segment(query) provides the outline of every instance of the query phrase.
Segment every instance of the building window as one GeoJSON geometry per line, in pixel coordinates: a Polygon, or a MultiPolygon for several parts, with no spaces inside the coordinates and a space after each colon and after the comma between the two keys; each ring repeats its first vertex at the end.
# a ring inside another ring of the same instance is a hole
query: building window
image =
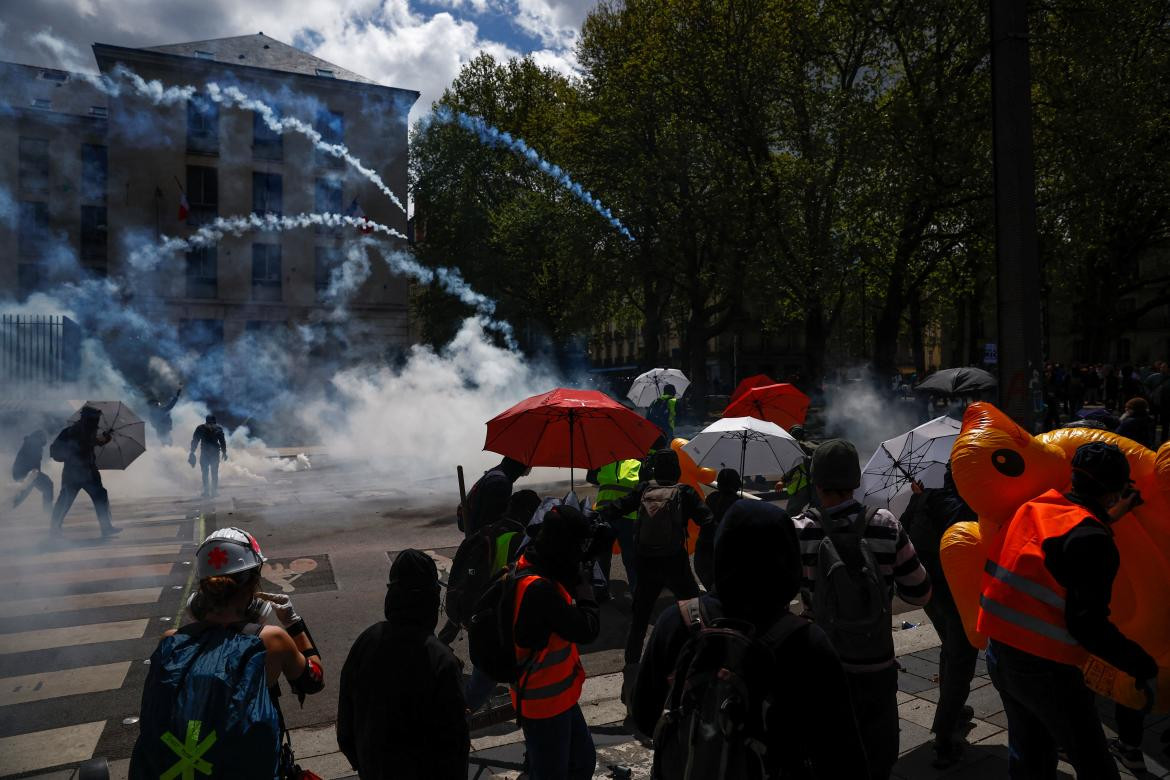
{"type": "Polygon", "coordinates": [[[84,201],[105,204],[107,195],[108,169],[107,147],[103,145],[82,144],[82,197],[84,201]]]}
{"type": "Polygon", "coordinates": [[[252,296],[254,300],[265,301],[278,301],[282,300],[281,287],[281,248],[279,244],[253,244],[252,283],[252,296]]]}
{"type": "Polygon", "coordinates": [[[30,194],[47,194],[49,187],[49,174],[50,168],[48,144],[48,140],[40,138],[20,137],[18,145],[19,169],[18,173],[20,190],[30,194]]]}
{"type": "Polygon", "coordinates": [[[108,118],[108,108],[105,106],[95,106],[90,107],[88,112],[91,117],[100,118],[108,118]]]}
{"type": "Polygon", "coordinates": [[[52,108],[52,103],[51,99],[45,98],[32,98],[31,104],[33,108],[48,110],[52,108]]]}
{"type": "MultiPolygon", "coordinates": [[[[317,214],[342,214],[342,191],[340,179],[331,178],[319,178],[315,180],[315,198],[314,207],[317,214]]],[[[317,226],[315,229],[318,234],[331,235],[340,235],[340,229],[332,227],[317,226]]]]}
{"type": "Polygon", "coordinates": [[[68,75],[65,71],[49,70],[45,70],[41,72],[41,77],[45,80],[54,82],[58,84],[62,84],[68,82],[68,75]]]}
{"type": "Polygon", "coordinates": [[[198,58],[208,60],[214,60],[214,54],[211,52],[199,50],[196,50],[194,55],[198,58]]]}
{"type": "Polygon", "coordinates": [[[336,76],[333,70],[328,69],[316,68],[316,75],[320,77],[333,78],[336,76]]]}
{"type": "MultiPolygon", "coordinates": [[[[336,112],[326,109],[318,111],[314,126],[324,142],[330,144],[344,144],[344,115],[340,112],[336,112]]],[[[317,164],[335,168],[342,168],[345,162],[338,157],[326,154],[318,150],[316,154],[317,164]]]]}
{"type": "Polygon", "coordinates": [[[44,202],[21,201],[19,205],[18,246],[19,255],[23,258],[29,258],[35,261],[39,261],[49,237],[49,217],[48,204],[44,202]]]}
{"type": "Polygon", "coordinates": [[[186,294],[188,298],[215,299],[218,293],[217,286],[217,251],[215,245],[196,248],[187,253],[186,272],[186,294]]]}
{"type": "Polygon", "coordinates": [[[208,99],[197,95],[187,101],[187,149],[189,153],[212,155],[217,155],[219,147],[219,106],[208,99]]]}
{"type": "Polygon", "coordinates": [[[325,299],[332,283],[334,270],[340,267],[343,262],[342,252],[340,248],[327,246],[315,246],[315,266],[314,273],[315,287],[319,301],[325,299]]]}
{"type": "Polygon", "coordinates": [[[217,168],[202,166],[187,166],[187,195],[189,210],[187,223],[192,226],[206,225],[218,216],[218,199],[217,168]]]}
{"type": "Polygon", "coordinates": [[[82,205],[81,210],[80,244],[81,250],[81,261],[83,265],[104,268],[107,263],[107,239],[108,235],[107,218],[107,211],[105,206],[96,206],[82,205]]]}
{"type": "MultiPolygon", "coordinates": [[[[253,112],[253,153],[255,159],[278,160],[283,160],[283,135],[271,128],[259,112],[253,112]]],[[[279,111],[274,108],[275,115],[279,118],[279,111]]]]}
{"type": "Polygon", "coordinates": [[[253,172],[252,176],[253,184],[253,213],[260,215],[271,214],[278,216],[282,215],[282,176],[278,174],[259,172],[253,172]]]}

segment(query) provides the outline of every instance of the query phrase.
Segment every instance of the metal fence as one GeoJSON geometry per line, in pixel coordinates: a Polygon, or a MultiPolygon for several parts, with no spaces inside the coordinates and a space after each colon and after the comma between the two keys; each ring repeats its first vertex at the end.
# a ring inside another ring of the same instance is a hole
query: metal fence
{"type": "Polygon", "coordinates": [[[50,384],[75,381],[79,374],[81,358],[81,330],[79,325],[67,317],[52,315],[22,315],[0,314],[0,383],[35,383],[50,384]]]}

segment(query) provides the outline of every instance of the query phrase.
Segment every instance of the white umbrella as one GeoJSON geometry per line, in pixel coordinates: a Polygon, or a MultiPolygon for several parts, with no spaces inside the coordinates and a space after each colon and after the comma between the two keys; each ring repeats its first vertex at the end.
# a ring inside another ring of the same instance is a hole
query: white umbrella
{"type": "Polygon", "coordinates": [[[954,442],[961,430],[961,422],[947,416],[941,416],[880,444],[863,470],[861,487],[857,491],[858,500],[870,507],[888,509],[898,517],[904,511],[912,496],[911,481],[918,481],[928,488],[942,488],[946,467],[954,442]]]}
{"type": "MultiPolygon", "coordinates": [[[[94,449],[98,469],[117,470],[124,469],[145,451],[145,423],[120,401],[87,401],[84,405],[98,409],[101,413],[98,428],[98,434],[109,433],[111,439],[109,443],[94,449]]],[[[80,419],[80,409],[70,418],[69,423],[74,423],[80,419]]]]}
{"type": "Polygon", "coordinates": [[[680,370],[672,368],[655,368],[638,376],[632,384],[627,396],[637,407],[649,407],[656,399],[662,395],[662,389],[668,384],[674,386],[677,397],[681,397],[691,382],[680,370]]]}
{"type": "Polygon", "coordinates": [[[721,418],[693,437],[683,448],[700,467],[721,468],[738,468],[740,474],[784,474],[803,462],[804,452],[798,442],[786,431],[774,423],[751,417],[721,418]]]}

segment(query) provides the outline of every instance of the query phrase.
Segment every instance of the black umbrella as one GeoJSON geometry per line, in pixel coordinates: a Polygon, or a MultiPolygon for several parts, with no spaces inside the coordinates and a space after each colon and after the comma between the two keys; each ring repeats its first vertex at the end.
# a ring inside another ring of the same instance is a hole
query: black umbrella
{"type": "Polygon", "coordinates": [[[915,391],[927,392],[937,395],[961,396],[974,395],[995,390],[997,386],[997,380],[993,375],[983,369],[967,367],[940,370],[934,373],[916,386],[915,391]]]}

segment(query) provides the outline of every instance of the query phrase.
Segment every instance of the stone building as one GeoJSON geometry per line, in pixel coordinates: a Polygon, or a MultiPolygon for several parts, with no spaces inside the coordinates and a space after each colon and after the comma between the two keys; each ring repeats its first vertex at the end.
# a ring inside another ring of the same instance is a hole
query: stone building
{"type": "MultiPolygon", "coordinates": [[[[187,235],[220,216],[322,212],[359,214],[406,234],[407,215],[341,159],[318,152],[302,133],[273,133],[255,112],[223,107],[207,99],[207,83],[233,86],[273,107],[279,115],[299,118],[332,143],[340,143],[381,177],[402,202],[406,203],[408,114],[419,93],[380,84],[261,34],[146,48],[93,45],[98,71],[113,75],[120,66],[165,86],[194,86],[194,98],[157,105],[127,89],[110,98],[77,73],[0,63],[0,97],[9,110],[0,112],[0,210],[7,208],[14,217],[0,221],[0,291],[21,298],[46,285],[66,252],[89,273],[122,277],[140,313],[174,322],[186,348],[203,357],[197,373],[224,380],[218,389],[225,394],[237,393],[227,361],[248,358],[232,351],[252,333],[271,343],[296,342],[319,355],[343,362],[347,352],[394,351],[409,344],[408,281],[391,273],[379,254],[367,249],[370,272],[339,318],[328,294],[334,270],[361,236],[358,230],[313,229],[228,236],[217,245],[178,255],[150,268],[130,267],[129,248],[187,235]]],[[[291,362],[305,356],[294,349],[286,356],[291,362]]]]}

